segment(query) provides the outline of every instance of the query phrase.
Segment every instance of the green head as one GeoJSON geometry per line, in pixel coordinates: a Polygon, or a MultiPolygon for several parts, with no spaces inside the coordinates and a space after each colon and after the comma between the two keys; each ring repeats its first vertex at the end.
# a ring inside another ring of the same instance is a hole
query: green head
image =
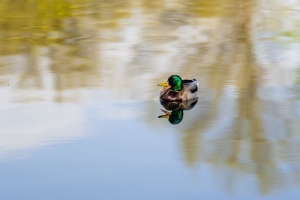
{"type": "Polygon", "coordinates": [[[183,117],[183,110],[181,109],[177,109],[175,110],[171,111],[173,112],[167,112],[169,111],[162,110],[165,114],[166,115],[162,115],[157,118],[164,118],[168,119],[168,120],[170,123],[175,125],[180,123],[182,121],[183,117]]]}
{"type": "Polygon", "coordinates": [[[169,120],[170,123],[176,125],[174,124],[178,124],[182,121],[183,117],[183,110],[181,109],[176,109],[178,110],[174,110],[172,111],[170,116],[168,120],[169,120]]]}
{"type": "Polygon", "coordinates": [[[173,75],[169,77],[168,80],[169,85],[170,85],[172,90],[177,91],[181,91],[183,88],[183,83],[181,77],[177,75],[173,75]]]}
{"type": "Polygon", "coordinates": [[[157,85],[160,86],[168,87],[175,91],[179,91],[183,90],[183,83],[181,77],[177,75],[173,75],[168,78],[168,82],[165,83],[161,83],[157,85]]]}

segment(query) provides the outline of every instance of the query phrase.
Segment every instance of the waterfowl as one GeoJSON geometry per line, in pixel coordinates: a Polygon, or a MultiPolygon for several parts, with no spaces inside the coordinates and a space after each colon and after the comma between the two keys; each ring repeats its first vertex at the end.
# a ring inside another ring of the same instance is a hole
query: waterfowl
{"type": "Polygon", "coordinates": [[[195,98],[197,97],[198,83],[199,82],[195,79],[189,80],[182,80],[180,76],[176,75],[171,75],[166,83],[161,83],[157,85],[160,86],[164,86],[160,93],[160,100],[165,101],[171,101],[180,102],[195,98]]]}
{"type": "Polygon", "coordinates": [[[183,117],[183,110],[181,109],[174,110],[170,112],[169,112],[165,110],[161,109],[161,111],[165,113],[165,115],[161,115],[157,118],[164,118],[168,119],[168,120],[170,123],[175,125],[180,123],[182,121],[183,117]]]}
{"type": "Polygon", "coordinates": [[[184,110],[192,110],[197,103],[198,99],[198,97],[195,98],[191,99],[186,101],[180,102],[160,101],[161,104],[166,110],[161,109],[161,111],[165,113],[165,115],[161,115],[157,117],[159,118],[167,118],[170,123],[175,125],[180,123],[182,121],[184,114],[184,110]]]}

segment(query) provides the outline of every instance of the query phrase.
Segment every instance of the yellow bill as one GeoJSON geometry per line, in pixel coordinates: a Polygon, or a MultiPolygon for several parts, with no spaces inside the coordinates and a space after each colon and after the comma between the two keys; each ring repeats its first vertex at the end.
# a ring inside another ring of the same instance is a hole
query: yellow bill
{"type": "Polygon", "coordinates": [[[161,109],[161,111],[165,113],[165,115],[161,115],[157,117],[160,118],[164,118],[169,119],[169,118],[171,114],[172,113],[165,110],[161,109]]]}
{"type": "Polygon", "coordinates": [[[169,119],[170,115],[169,115],[165,114],[167,115],[161,115],[157,117],[159,118],[164,118],[169,119]]]}
{"type": "Polygon", "coordinates": [[[164,82],[166,83],[161,83],[157,85],[159,86],[166,86],[164,87],[170,86],[168,82],[164,82]]]}

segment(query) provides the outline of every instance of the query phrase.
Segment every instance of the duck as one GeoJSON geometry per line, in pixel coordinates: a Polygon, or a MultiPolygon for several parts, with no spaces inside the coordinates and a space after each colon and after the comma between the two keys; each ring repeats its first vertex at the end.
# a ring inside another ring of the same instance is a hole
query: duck
{"type": "Polygon", "coordinates": [[[188,80],[182,80],[182,78],[178,75],[172,75],[168,78],[168,82],[158,84],[158,86],[162,86],[165,87],[161,90],[160,95],[160,100],[163,101],[167,101],[180,102],[184,101],[198,97],[197,95],[198,87],[199,85],[197,80],[196,79],[188,80]]]}
{"type": "Polygon", "coordinates": [[[179,109],[171,111],[171,112],[161,109],[161,111],[165,113],[165,115],[161,115],[157,118],[164,118],[168,119],[169,122],[174,125],[181,123],[181,122],[183,118],[183,114],[184,114],[182,109],[179,109]]]}
{"type": "Polygon", "coordinates": [[[161,104],[166,110],[161,109],[161,111],[165,114],[163,115],[158,116],[158,118],[164,118],[168,119],[169,122],[174,125],[181,123],[182,119],[183,121],[184,112],[182,111],[190,110],[194,108],[198,101],[198,97],[192,99],[190,99],[186,101],[180,102],[160,101],[161,104]]]}

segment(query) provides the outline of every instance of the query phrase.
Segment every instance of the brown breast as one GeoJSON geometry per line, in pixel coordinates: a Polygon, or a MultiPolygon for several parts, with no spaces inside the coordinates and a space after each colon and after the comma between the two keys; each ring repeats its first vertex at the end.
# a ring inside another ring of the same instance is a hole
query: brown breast
{"type": "Polygon", "coordinates": [[[167,90],[161,93],[160,99],[164,101],[173,101],[180,102],[182,101],[181,94],[180,92],[174,91],[170,89],[167,90]]]}

